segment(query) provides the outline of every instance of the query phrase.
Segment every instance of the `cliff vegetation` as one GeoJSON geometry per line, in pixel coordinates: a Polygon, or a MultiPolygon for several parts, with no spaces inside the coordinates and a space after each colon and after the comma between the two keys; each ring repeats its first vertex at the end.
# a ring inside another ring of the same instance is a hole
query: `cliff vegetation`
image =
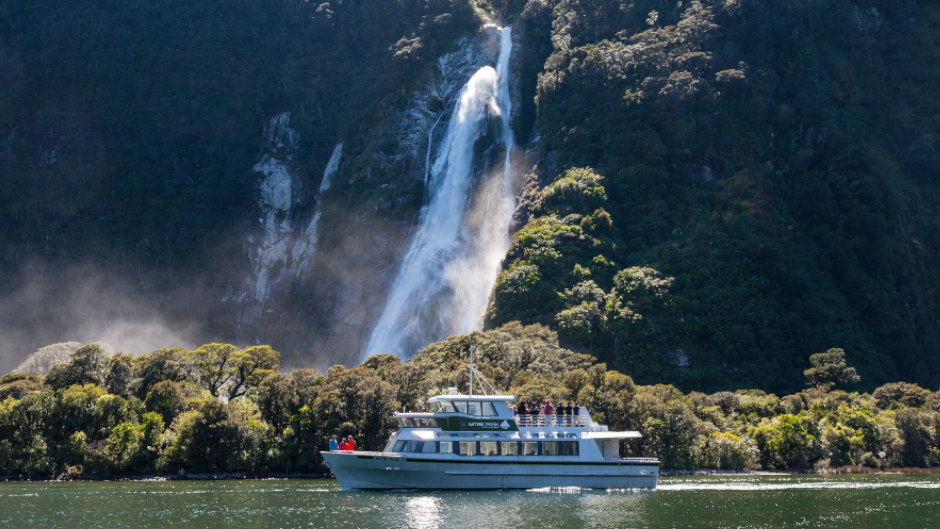
{"type": "Polygon", "coordinates": [[[767,390],[793,392],[802,384],[800,367],[809,353],[841,346],[869,385],[903,378],[934,386],[940,381],[938,349],[940,224],[937,136],[940,108],[930,89],[940,81],[940,48],[935,37],[940,26],[940,10],[932,3],[831,0],[827,2],[606,0],[532,1],[524,7],[519,25],[528,54],[544,59],[538,72],[528,71],[541,159],[531,178],[540,185],[530,196],[527,222],[515,235],[488,314],[491,326],[516,321],[552,326],[565,346],[594,355],[646,384],[666,380],[686,389],[711,390],[756,386],[767,390]]]}
{"type": "MultiPolygon", "coordinates": [[[[4,368],[45,344],[73,339],[57,312],[66,291],[80,314],[111,320],[126,308],[102,291],[117,283],[121,294],[140,297],[179,327],[194,325],[199,341],[230,340],[243,328],[220,303],[243,282],[248,265],[245,236],[256,227],[258,175],[251,171],[264,146],[262,128],[274,116],[287,111],[300,139],[294,164],[305,189],[314,191],[335,143],[344,141],[344,162],[330,191],[321,244],[344,255],[330,272],[290,285],[288,299],[263,300],[269,319],[246,343],[273,343],[293,365],[311,365],[320,355],[309,335],[336,333],[338,343],[368,335],[370,313],[349,311],[334,319],[335,306],[379,303],[370,297],[333,288],[340,280],[382,291],[354,274],[354,258],[382,264],[381,276],[404,249],[383,247],[386,233],[403,234],[425,200],[424,181],[402,175],[417,168],[382,165],[396,145],[383,143],[382,129],[463,35],[478,30],[485,10],[514,25],[518,103],[513,127],[534,161],[513,240],[487,312],[487,328],[540,325],[556,333],[562,347],[592,357],[642,384],[670,383],[684,391],[718,392],[746,388],[802,396],[807,355],[841,347],[868,394],[884,384],[902,379],[928,387],[940,386],[940,177],[940,98],[940,6],[928,0],[377,0],[188,2],[184,1],[37,0],[0,4],[0,323],[4,368]],[[34,268],[47,294],[28,280],[34,268]],[[85,284],[88,269],[103,280],[85,284]]],[[[52,406],[63,387],[39,390],[52,406]]],[[[89,443],[103,432],[83,429],[89,443]]],[[[295,200],[310,207],[312,192],[295,200]]],[[[212,409],[231,410],[237,400],[212,409]]]]}

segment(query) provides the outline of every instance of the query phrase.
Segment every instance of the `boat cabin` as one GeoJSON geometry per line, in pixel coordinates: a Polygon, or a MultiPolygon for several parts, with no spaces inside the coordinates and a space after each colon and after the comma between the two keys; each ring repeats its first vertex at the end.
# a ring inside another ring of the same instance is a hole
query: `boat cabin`
{"type": "Polygon", "coordinates": [[[420,413],[395,413],[401,428],[392,435],[381,454],[385,457],[408,458],[415,460],[477,460],[496,459],[505,462],[541,461],[556,462],[618,462],[625,465],[652,464],[650,459],[620,458],[620,441],[641,437],[638,432],[610,432],[607,427],[592,420],[586,408],[579,408],[579,415],[517,415],[515,409],[515,397],[511,395],[458,395],[455,391],[450,394],[431,397],[428,401],[433,411],[420,413]]]}
{"type": "Polygon", "coordinates": [[[435,413],[459,413],[473,416],[490,417],[496,417],[512,419],[514,414],[510,404],[515,401],[515,397],[511,395],[478,395],[474,396],[464,395],[440,395],[428,399],[435,413]]]}

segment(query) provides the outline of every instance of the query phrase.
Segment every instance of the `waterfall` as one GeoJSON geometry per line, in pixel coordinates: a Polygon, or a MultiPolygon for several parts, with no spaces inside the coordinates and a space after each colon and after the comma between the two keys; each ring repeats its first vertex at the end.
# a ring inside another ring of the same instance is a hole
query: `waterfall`
{"type": "Polygon", "coordinates": [[[512,32],[508,27],[499,30],[499,51],[496,68],[485,66],[476,71],[463,88],[429,173],[430,201],[421,212],[417,229],[388,296],[385,306],[364,350],[364,357],[385,352],[408,357],[427,343],[455,333],[466,333],[481,328],[489,297],[510,241],[509,227],[516,203],[512,183],[511,153],[514,144],[510,127],[509,65],[512,48],[512,32]],[[479,142],[485,138],[490,140],[489,150],[504,149],[504,156],[489,156],[480,164],[479,142]]]}
{"type": "Polygon", "coordinates": [[[425,159],[426,166],[424,182],[426,189],[430,181],[431,163],[431,158],[433,143],[433,133],[438,124],[445,115],[443,112],[432,125],[428,132],[428,144],[426,154],[426,161],[425,159]]]}
{"type": "Polygon", "coordinates": [[[302,236],[293,249],[292,255],[294,266],[295,277],[299,278],[308,272],[312,267],[317,248],[319,220],[322,214],[323,194],[330,188],[332,175],[338,170],[342,153],[343,143],[341,142],[335,146],[324,170],[320,185],[317,191],[317,202],[313,216],[304,230],[302,236]]]}

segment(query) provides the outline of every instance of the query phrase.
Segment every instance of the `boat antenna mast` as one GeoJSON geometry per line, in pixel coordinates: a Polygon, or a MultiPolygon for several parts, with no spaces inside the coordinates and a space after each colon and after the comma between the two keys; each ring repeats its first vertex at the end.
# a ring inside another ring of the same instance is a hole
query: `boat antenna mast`
{"type": "Polygon", "coordinates": [[[473,371],[474,373],[473,361],[474,347],[471,345],[469,353],[469,396],[472,397],[473,395],[473,371]]]}
{"type": "Polygon", "coordinates": [[[477,378],[482,381],[481,386],[485,395],[488,388],[492,393],[489,394],[497,395],[499,394],[495,388],[480,372],[475,369],[473,365],[474,347],[471,345],[470,351],[469,378],[470,376],[469,387],[469,396],[473,397],[473,382],[474,374],[476,374],[477,378]]]}

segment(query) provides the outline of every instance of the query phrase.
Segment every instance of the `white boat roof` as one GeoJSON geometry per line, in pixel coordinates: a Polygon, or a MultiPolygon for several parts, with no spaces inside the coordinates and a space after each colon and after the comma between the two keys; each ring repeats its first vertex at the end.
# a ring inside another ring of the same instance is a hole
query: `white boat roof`
{"type": "Polygon", "coordinates": [[[474,396],[456,394],[454,395],[446,394],[444,395],[439,395],[429,398],[427,402],[446,401],[515,401],[515,395],[472,395],[474,396]]]}
{"type": "Polygon", "coordinates": [[[643,436],[637,431],[627,431],[619,432],[604,431],[600,432],[585,432],[581,435],[583,439],[633,439],[640,438],[643,436]]]}

